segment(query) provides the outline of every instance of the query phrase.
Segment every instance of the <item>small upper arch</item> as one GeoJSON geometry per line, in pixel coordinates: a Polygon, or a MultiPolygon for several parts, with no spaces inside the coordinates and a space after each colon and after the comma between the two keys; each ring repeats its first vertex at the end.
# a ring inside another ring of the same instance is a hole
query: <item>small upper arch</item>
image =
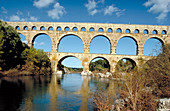
{"type": "Polygon", "coordinates": [[[152,33],[153,34],[158,34],[158,31],[157,30],[153,30],[152,33]]]}
{"type": "Polygon", "coordinates": [[[92,26],[89,30],[90,32],[94,32],[95,30],[92,26]]]}
{"type": "Polygon", "coordinates": [[[130,30],[131,29],[127,29],[126,28],[125,33],[131,33],[130,30]]]}
{"type": "Polygon", "coordinates": [[[28,26],[24,26],[23,30],[28,30],[28,26]]]}
{"type": "Polygon", "coordinates": [[[117,28],[116,33],[122,33],[122,29],[121,28],[117,28]]]}
{"type": "Polygon", "coordinates": [[[20,26],[16,26],[15,28],[16,30],[20,30],[20,26]]]}
{"type": "Polygon", "coordinates": [[[83,27],[82,26],[81,31],[86,31],[86,29],[87,28],[83,27]]]}
{"type": "Polygon", "coordinates": [[[45,28],[46,27],[42,26],[41,25],[40,30],[45,30],[45,28]]]}
{"type": "Polygon", "coordinates": [[[162,30],[161,34],[167,34],[167,31],[166,30],[162,30]]]}
{"type": "Polygon", "coordinates": [[[139,34],[139,29],[135,29],[134,33],[137,34],[139,34]]]}
{"type": "Polygon", "coordinates": [[[66,26],[64,30],[66,31],[70,31],[70,29],[67,25],[67,28],[66,26]]]}
{"type": "Polygon", "coordinates": [[[99,28],[98,31],[99,32],[104,32],[104,29],[103,28],[99,28]]]}
{"type": "Polygon", "coordinates": [[[62,31],[62,29],[59,25],[56,30],[58,31],[62,31]]]}
{"type": "Polygon", "coordinates": [[[73,27],[72,31],[78,31],[78,28],[77,27],[73,27]]]}
{"type": "Polygon", "coordinates": [[[36,26],[32,26],[32,30],[37,30],[36,26]]]}
{"type": "Polygon", "coordinates": [[[149,32],[146,28],[143,32],[143,34],[148,34],[149,32]]]}
{"type": "Polygon", "coordinates": [[[112,28],[108,28],[107,32],[113,32],[112,28]]]}
{"type": "Polygon", "coordinates": [[[48,29],[48,30],[53,31],[53,27],[51,25],[48,29]]]}

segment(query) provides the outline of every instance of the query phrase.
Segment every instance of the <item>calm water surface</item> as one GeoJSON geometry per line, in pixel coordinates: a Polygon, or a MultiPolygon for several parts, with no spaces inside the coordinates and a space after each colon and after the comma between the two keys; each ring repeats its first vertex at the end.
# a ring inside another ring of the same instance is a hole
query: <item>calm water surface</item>
{"type": "Polygon", "coordinates": [[[95,93],[96,89],[101,86],[109,93],[116,97],[117,95],[118,94],[114,93],[117,88],[114,81],[109,80],[105,79],[96,79],[85,76],[81,76],[80,74],[66,74],[62,76],[64,77],[57,77],[57,75],[45,76],[35,76],[13,77],[5,77],[0,79],[0,111],[16,111],[14,110],[21,111],[74,111],[93,111],[94,107],[92,94],[95,93]]]}

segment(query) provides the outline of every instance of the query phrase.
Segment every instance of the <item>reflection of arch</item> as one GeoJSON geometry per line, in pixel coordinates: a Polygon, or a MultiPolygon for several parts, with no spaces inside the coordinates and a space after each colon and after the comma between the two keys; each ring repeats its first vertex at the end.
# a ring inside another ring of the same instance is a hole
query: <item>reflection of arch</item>
{"type": "MultiPolygon", "coordinates": [[[[134,37],[130,35],[128,36],[126,36],[120,37],[116,44],[116,46],[117,46],[119,41],[123,38],[130,38],[135,42],[136,46],[136,56],[138,53],[138,42],[135,37],[134,37]]],[[[117,48],[118,49],[117,47],[116,52],[117,52],[117,48]]],[[[116,54],[117,54],[118,53],[116,53],[116,54]]]]}
{"type": "Polygon", "coordinates": [[[111,53],[111,50],[112,42],[109,37],[105,36],[107,35],[99,34],[101,35],[97,35],[92,38],[91,37],[90,43],[90,47],[91,49],[91,44],[94,38],[96,38],[100,36],[105,38],[109,41],[110,45],[109,43],[110,47],[110,52],[108,53],[111,53]]]}
{"type": "Polygon", "coordinates": [[[79,38],[81,41],[83,45],[83,50],[84,48],[84,43],[82,38],[80,38],[82,37],[76,34],[72,33],[70,34],[61,35],[63,36],[61,37],[60,38],[57,45],[57,49],[59,50],[59,46],[61,41],[64,37],[70,36],[74,36],[79,38]]]}
{"type": "Polygon", "coordinates": [[[110,73],[110,63],[106,58],[101,56],[98,56],[90,60],[89,65],[89,70],[90,68],[90,64],[94,59],[101,58],[103,59],[107,62],[108,66],[108,70],[110,73]]]}

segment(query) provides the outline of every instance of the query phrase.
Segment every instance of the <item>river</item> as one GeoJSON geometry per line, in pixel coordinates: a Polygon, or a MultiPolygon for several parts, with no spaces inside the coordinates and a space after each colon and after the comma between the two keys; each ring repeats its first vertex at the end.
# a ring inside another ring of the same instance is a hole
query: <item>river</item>
{"type": "Polygon", "coordinates": [[[26,111],[80,111],[85,111],[89,110],[90,111],[94,110],[93,98],[93,94],[97,91],[97,89],[102,87],[111,97],[116,98],[119,94],[118,95],[117,90],[119,87],[115,81],[101,78],[93,78],[85,76],[81,76],[80,74],[76,73],[74,74],[66,74],[62,76],[64,77],[59,77],[56,75],[45,76],[45,75],[37,76],[33,76],[11,77],[4,77],[0,79],[0,111],[13,111],[17,110],[26,111]]]}

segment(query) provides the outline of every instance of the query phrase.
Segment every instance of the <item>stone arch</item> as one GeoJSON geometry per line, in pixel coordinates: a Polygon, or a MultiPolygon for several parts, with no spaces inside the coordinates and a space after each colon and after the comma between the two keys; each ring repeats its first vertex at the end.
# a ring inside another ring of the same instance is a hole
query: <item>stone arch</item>
{"type": "Polygon", "coordinates": [[[20,33],[18,33],[20,37],[22,42],[26,44],[27,44],[28,41],[27,37],[23,34],[19,32],[20,33]],[[25,41],[22,40],[26,39],[25,40],[25,41]],[[21,38],[21,36],[22,36],[22,37],[21,38]],[[24,37],[24,38],[23,39],[23,37],[24,37]]]}
{"type": "Polygon", "coordinates": [[[149,34],[149,32],[146,28],[143,32],[143,34],[149,34]]]}
{"type": "Polygon", "coordinates": [[[167,34],[167,31],[166,30],[162,30],[161,34],[167,34]]]}
{"type": "Polygon", "coordinates": [[[51,26],[47,29],[50,31],[54,30],[53,29],[53,27],[51,26]]]}
{"type": "Polygon", "coordinates": [[[34,46],[34,42],[36,38],[40,35],[44,35],[42,34],[49,36],[52,42],[53,45],[53,40],[52,39],[48,34],[44,33],[37,33],[39,34],[35,34],[31,39],[32,48],[34,46]]]}
{"type": "Polygon", "coordinates": [[[56,29],[58,31],[62,31],[62,29],[59,25],[56,29]]]}
{"type": "Polygon", "coordinates": [[[42,26],[41,25],[40,30],[44,30],[43,31],[46,29],[44,28],[46,27],[42,26]]]}
{"type": "Polygon", "coordinates": [[[64,31],[70,31],[70,28],[68,26],[64,28],[64,31]]]}
{"type": "Polygon", "coordinates": [[[24,30],[28,30],[28,26],[24,26],[23,29],[24,30]]]}
{"type": "Polygon", "coordinates": [[[16,30],[20,30],[20,26],[16,26],[15,28],[16,30]]]}
{"type": "Polygon", "coordinates": [[[61,41],[64,37],[72,35],[77,37],[82,41],[83,45],[83,50],[84,48],[84,41],[83,37],[82,39],[80,35],[73,33],[67,33],[69,34],[65,34],[59,37],[61,39],[58,40],[57,47],[57,52],[59,48],[59,45],[61,41]]]}
{"type": "Polygon", "coordinates": [[[83,27],[82,26],[81,31],[86,31],[86,29],[87,28],[83,27]]]}
{"type": "MultiPolygon", "coordinates": [[[[108,36],[103,34],[98,34],[100,35],[96,35],[90,39],[90,43],[89,44],[91,45],[92,40],[95,38],[99,36],[101,36],[105,38],[109,41],[110,45],[110,53],[111,55],[112,46],[113,44],[111,40],[108,36]]],[[[90,47],[89,48],[90,50],[90,47]]]]}
{"type": "Polygon", "coordinates": [[[78,28],[77,27],[73,27],[72,31],[78,31],[78,28]]]}
{"type": "Polygon", "coordinates": [[[113,32],[112,28],[108,28],[107,32],[113,32]]]}
{"type": "Polygon", "coordinates": [[[121,28],[117,28],[116,31],[116,33],[122,33],[122,29],[121,28]]]}
{"type": "Polygon", "coordinates": [[[104,32],[104,29],[103,28],[99,28],[98,31],[99,32],[104,32]]]}
{"type": "Polygon", "coordinates": [[[139,29],[135,29],[134,33],[137,34],[141,33],[140,32],[139,29]]]}
{"type": "MultiPolygon", "coordinates": [[[[66,55],[62,56],[58,59],[57,70],[61,70],[59,65],[60,65],[63,60],[69,57],[74,57],[80,60],[81,62],[82,63],[81,57],[80,59],[78,56],[74,55],[67,55],[65,56],[66,55]]],[[[84,65],[82,65],[82,66],[83,66],[84,65]]]]}
{"type": "Polygon", "coordinates": [[[143,42],[143,54],[144,54],[144,56],[150,56],[150,54],[153,56],[156,56],[157,54],[161,49],[160,49],[161,47],[154,48],[152,44],[151,45],[149,45],[149,48],[147,48],[148,47],[148,45],[151,42],[147,43],[148,40],[150,40],[150,39],[155,39],[158,40],[159,42],[158,44],[155,44],[155,42],[153,42],[155,46],[160,46],[160,44],[159,43],[161,43],[161,46],[164,46],[165,42],[161,37],[158,36],[155,36],[155,37],[150,37],[143,42]],[[150,53],[148,53],[148,50],[150,53]],[[146,43],[148,44],[146,45],[146,43]],[[147,50],[147,53],[146,50],[147,50]],[[153,50],[151,51],[151,50],[153,50]],[[155,49],[156,49],[156,50],[155,49]],[[159,50],[158,49],[159,49],[159,50]],[[154,50],[155,50],[155,51],[154,50]],[[154,52],[153,51],[154,51],[154,52]],[[158,51],[158,52],[157,52],[158,51]]]}
{"type": "MultiPolygon", "coordinates": [[[[134,60],[130,58],[126,57],[121,57],[123,58],[120,58],[116,64],[115,72],[116,71],[122,71],[120,70],[124,71],[122,70],[128,71],[129,69],[126,70],[126,68],[124,69],[121,68],[121,66],[118,66],[122,64],[119,62],[125,62],[125,64],[127,60],[128,61],[132,64],[131,65],[132,65],[130,70],[132,69],[133,70],[136,66],[137,68],[137,62],[134,60]],[[126,61],[124,61],[125,59],[126,61]]],[[[125,65],[122,67],[125,67],[130,68],[130,66],[129,67],[125,65]]]]}
{"type": "Polygon", "coordinates": [[[37,30],[36,26],[32,26],[32,30],[37,30]]]}
{"type": "Polygon", "coordinates": [[[106,58],[101,56],[97,56],[95,57],[91,59],[90,58],[89,65],[89,70],[90,68],[90,64],[93,60],[97,58],[101,58],[105,60],[107,63],[109,67],[109,73],[111,70],[111,66],[110,61],[106,58]]]}
{"type": "Polygon", "coordinates": [[[131,33],[130,29],[126,29],[125,32],[126,33],[131,33]]]}
{"type": "Polygon", "coordinates": [[[94,32],[95,30],[92,26],[89,30],[90,32],[94,32]]]}
{"type": "Polygon", "coordinates": [[[116,42],[116,55],[117,53],[117,46],[120,39],[124,38],[128,37],[126,38],[130,38],[135,42],[136,48],[136,55],[138,55],[138,48],[139,46],[137,38],[136,38],[130,34],[125,34],[119,38],[116,42]]]}
{"type": "Polygon", "coordinates": [[[158,31],[157,30],[153,30],[152,33],[153,34],[158,34],[158,31]]]}

